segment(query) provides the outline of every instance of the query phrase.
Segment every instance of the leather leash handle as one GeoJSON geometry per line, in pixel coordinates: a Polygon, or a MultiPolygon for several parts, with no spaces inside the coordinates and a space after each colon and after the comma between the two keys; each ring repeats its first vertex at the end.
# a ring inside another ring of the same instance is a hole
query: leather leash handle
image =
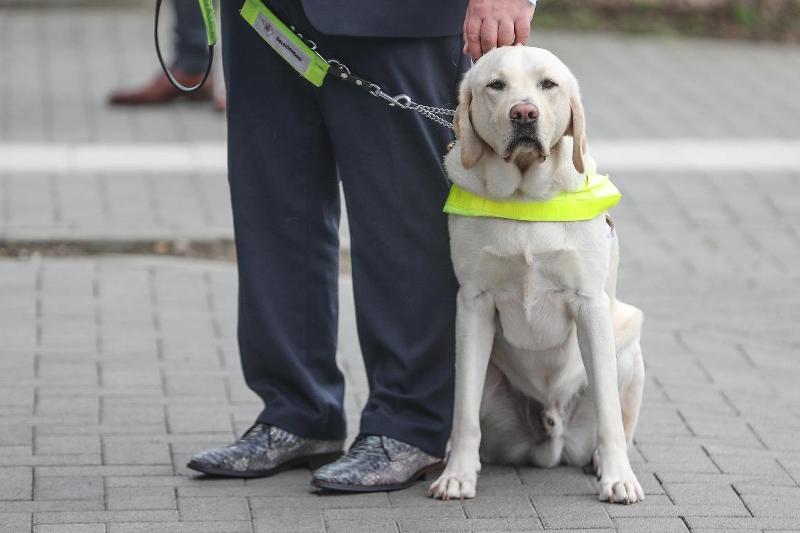
{"type": "Polygon", "coordinates": [[[217,40],[215,17],[212,0],[199,0],[199,4],[203,17],[208,43],[208,61],[206,69],[202,79],[197,85],[190,87],[185,86],[178,81],[170,71],[166,64],[161,51],[158,29],[162,0],[156,0],[155,7],[154,38],[157,57],[160,64],[166,76],[172,85],[178,90],[184,93],[192,93],[200,89],[206,82],[212,70],[214,55],[214,46],[217,40]]]}

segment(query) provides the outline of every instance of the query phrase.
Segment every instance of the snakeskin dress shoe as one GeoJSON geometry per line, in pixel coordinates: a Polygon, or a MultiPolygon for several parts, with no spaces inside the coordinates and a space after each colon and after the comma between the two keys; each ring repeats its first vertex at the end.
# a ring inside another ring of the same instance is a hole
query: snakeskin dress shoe
{"type": "Polygon", "coordinates": [[[444,467],[442,459],[432,456],[409,444],[384,436],[360,435],[344,456],[332,463],[322,467],[313,473],[312,485],[322,490],[348,492],[374,492],[400,490],[410,486],[419,479],[437,475],[444,467]]]}
{"type": "Polygon", "coordinates": [[[258,423],[248,430],[239,441],[231,445],[198,453],[191,458],[186,467],[208,475],[247,478],[265,477],[293,467],[307,466],[313,469],[333,461],[342,455],[343,440],[319,440],[300,437],[274,426],[258,423]]]}

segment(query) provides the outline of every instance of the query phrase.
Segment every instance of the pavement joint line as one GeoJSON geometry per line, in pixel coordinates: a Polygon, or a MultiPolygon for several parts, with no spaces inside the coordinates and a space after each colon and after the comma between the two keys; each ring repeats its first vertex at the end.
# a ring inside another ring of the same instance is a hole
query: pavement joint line
{"type": "MultiPolygon", "coordinates": [[[[49,173],[54,174],[72,174],[98,172],[114,174],[186,172],[225,172],[227,167],[225,142],[157,143],[0,143],[0,173],[21,174],[49,173]]],[[[783,172],[800,170],[800,139],[772,139],[768,138],[732,139],[669,138],[665,139],[598,139],[590,142],[590,151],[601,169],[624,170],[675,171],[680,170],[714,172],[739,171],[783,172]]]]}

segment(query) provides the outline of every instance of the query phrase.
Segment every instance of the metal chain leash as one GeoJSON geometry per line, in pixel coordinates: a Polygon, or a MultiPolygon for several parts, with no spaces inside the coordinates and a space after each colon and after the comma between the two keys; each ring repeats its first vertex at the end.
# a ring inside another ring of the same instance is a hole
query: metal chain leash
{"type": "Polygon", "coordinates": [[[425,105],[414,102],[412,98],[406,94],[401,94],[393,96],[386,93],[376,84],[372,84],[372,90],[370,94],[383,99],[387,101],[389,106],[397,106],[401,108],[418,112],[423,116],[439,124],[452,129],[453,124],[440,116],[455,116],[455,110],[439,107],[425,105]]]}
{"type": "Polygon", "coordinates": [[[455,116],[455,110],[447,108],[419,104],[406,94],[391,95],[385,92],[380,86],[353,73],[347,65],[336,59],[328,59],[320,54],[314,41],[304,37],[293,25],[288,27],[333,68],[335,77],[367,91],[370,95],[385,100],[391,108],[395,106],[400,108],[416,112],[428,119],[451,130],[454,124],[442,117],[449,116],[455,116]]]}

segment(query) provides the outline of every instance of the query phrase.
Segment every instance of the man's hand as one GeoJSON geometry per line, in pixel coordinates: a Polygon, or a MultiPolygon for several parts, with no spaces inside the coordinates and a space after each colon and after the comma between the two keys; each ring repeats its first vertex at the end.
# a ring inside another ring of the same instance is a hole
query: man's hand
{"type": "Polygon", "coordinates": [[[533,6],[526,0],[469,0],[464,26],[464,53],[469,53],[472,58],[476,60],[491,49],[505,45],[526,44],[530,33],[530,27],[534,12],[533,6]]]}

